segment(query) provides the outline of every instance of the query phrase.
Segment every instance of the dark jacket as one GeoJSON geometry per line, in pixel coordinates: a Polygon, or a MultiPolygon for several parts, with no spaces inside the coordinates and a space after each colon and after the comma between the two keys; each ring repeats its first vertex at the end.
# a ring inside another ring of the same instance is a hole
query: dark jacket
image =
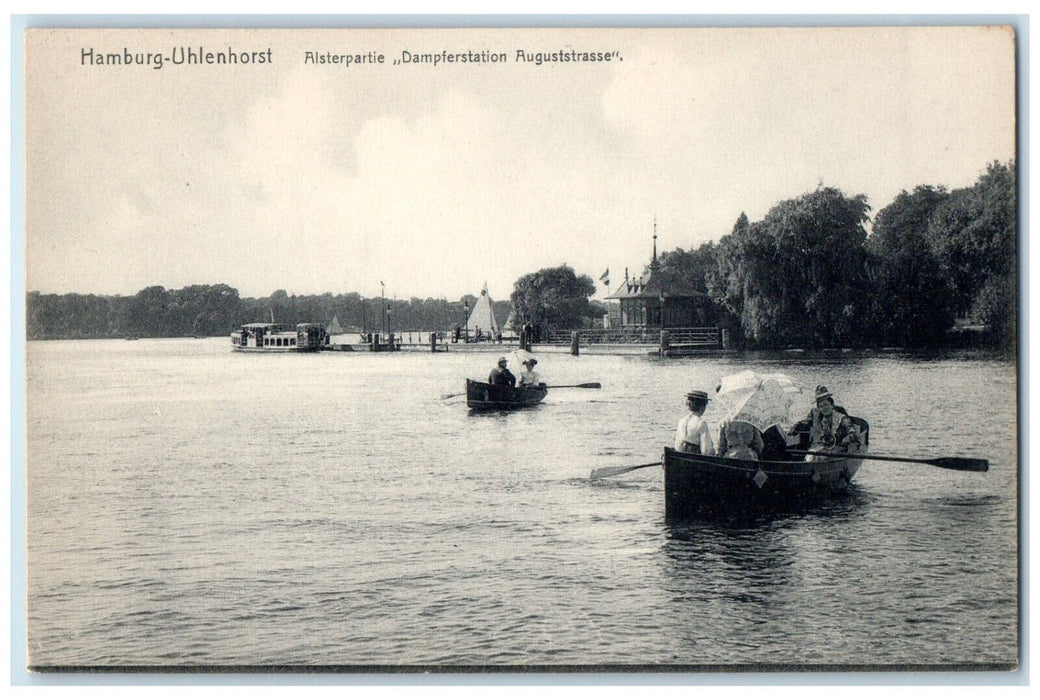
{"type": "Polygon", "coordinates": [[[847,450],[851,448],[853,442],[857,447],[860,441],[858,430],[843,407],[834,406],[832,417],[829,431],[822,412],[817,408],[812,408],[807,417],[794,425],[788,432],[792,434],[800,432],[810,432],[810,448],[821,446],[828,448],[834,447],[847,450]],[[835,441],[829,444],[831,435],[835,441]]]}
{"type": "Polygon", "coordinates": [[[516,384],[516,377],[506,368],[502,368],[497,366],[491,370],[488,382],[493,385],[507,386],[514,387],[516,384]]]}

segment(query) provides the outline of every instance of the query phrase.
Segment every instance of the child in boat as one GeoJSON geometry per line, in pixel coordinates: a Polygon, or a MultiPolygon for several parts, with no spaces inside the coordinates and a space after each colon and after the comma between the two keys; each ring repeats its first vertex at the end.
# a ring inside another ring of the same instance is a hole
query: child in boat
{"type": "Polygon", "coordinates": [[[678,423],[675,440],[675,450],[683,452],[706,455],[714,455],[715,451],[708,424],[702,417],[709,400],[705,391],[694,390],[686,394],[686,404],[689,411],[678,423]]]}

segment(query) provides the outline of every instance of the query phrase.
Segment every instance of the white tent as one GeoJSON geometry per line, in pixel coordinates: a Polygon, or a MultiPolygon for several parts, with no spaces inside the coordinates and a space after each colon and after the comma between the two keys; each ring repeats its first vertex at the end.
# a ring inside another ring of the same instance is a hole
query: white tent
{"type": "Polygon", "coordinates": [[[478,329],[483,333],[488,333],[493,336],[497,334],[500,329],[493,312],[492,301],[488,292],[486,283],[468,319],[466,328],[471,331],[478,329]]]}

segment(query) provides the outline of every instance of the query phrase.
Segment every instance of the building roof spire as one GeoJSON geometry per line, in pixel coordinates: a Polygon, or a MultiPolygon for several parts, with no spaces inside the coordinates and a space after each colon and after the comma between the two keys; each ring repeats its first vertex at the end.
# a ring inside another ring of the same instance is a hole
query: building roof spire
{"type": "Polygon", "coordinates": [[[657,247],[657,231],[656,216],[655,214],[653,224],[653,252],[650,266],[652,272],[658,270],[657,247]]]}

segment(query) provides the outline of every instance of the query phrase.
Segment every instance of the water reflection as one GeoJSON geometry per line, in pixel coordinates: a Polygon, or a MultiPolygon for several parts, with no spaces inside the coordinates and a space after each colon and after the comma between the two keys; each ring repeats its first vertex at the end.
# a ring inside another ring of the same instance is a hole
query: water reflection
{"type": "Polygon", "coordinates": [[[661,591],[675,615],[674,623],[682,645],[697,663],[729,660],[735,654],[748,661],[774,662],[796,651],[790,639],[790,627],[799,628],[799,620],[816,620],[819,605],[833,604],[835,579],[847,558],[842,551],[855,541],[855,532],[871,509],[869,493],[854,487],[842,496],[782,512],[738,514],[665,523],[660,551],[661,591]]]}
{"type": "Polygon", "coordinates": [[[665,522],[668,529],[667,537],[682,537],[682,533],[693,527],[708,524],[724,528],[744,528],[767,527],[786,520],[801,518],[838,518],[854,516],[869,500],[868,494],[860,487],[854,483],[841,492],[823,494],[813,499],[750,504],[745,508],[722,508],[712,507],[703,509],[693,516],[685,518],[670,518],[665,522]]]}
{"type": "Polygon", "coordinates": [[[799,554],[793,543],[799,541],[802,533],[824,529],[833,530],[838,524],[843,531],[865,516],[870,498],[862,489],[851,487],[845,493],[826,500],[780,511],[718,514],[713,516],[666,522],[662,550],[665,574],[675,583],[677,591],[685,589],[691,580],[719,577],[724,580],[716,581],[721,590],[736,591],[736,598],[743,599],[747,594],[746,585],[779,585],[788,581],[785,571],[799,554]]]}

